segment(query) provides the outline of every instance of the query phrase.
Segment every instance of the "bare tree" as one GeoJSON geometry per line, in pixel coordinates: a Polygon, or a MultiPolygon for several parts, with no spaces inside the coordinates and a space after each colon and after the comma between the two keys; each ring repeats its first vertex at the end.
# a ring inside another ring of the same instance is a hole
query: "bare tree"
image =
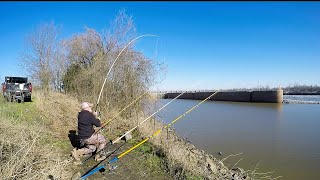
{"type": "MultiPolygon", "coordinates": [[[[132,17],[126,14],[122,9],[111,24],[110,28],[100,33],[93,29],[86,27],[84,32],[73,36],[71,38],[60,41],[57,40],[58,32],[58,28],[54,23],[44,24],[38,27],[37,30],[30,34],[27,43],[27,48],[20,58],[23,65],[27,70],[30,76],[37,80],[44,89],[48,90],[52,87],[57,90],[62,80],[65,85],[67,92],[76,95],[81,100],[85,100],[95,102],[101,89],[102,83],[115,59],[119,57],[111,72],[101,97],[101,108],[106,108],[106,110],[123,108],[128,102],[132,101],[148,90],[148,87],[154,83],[158,71],[163,69],[161,65],[156,61],[146,57],[143,53],[134,49],[134,42],[127,47],[128,43],[137,36],[135,26],[132,17]]],[[[142,108],[137,102],[137,106],[130,110],[138,110],[142,108]]]]}
{"type": "MultiPolygon", "coordinates": [[[[100,108],[112,109],[122,108],[131,101],[132,101],[148,90],[148,87],[154,83],[154,78],[158,69],[158,65],[157,61],[148,58],[142,53],[134,49],[134,42],[129,47],[124,48],[130,41],[136,37],[136,30],[131,16],[128,16],[122,9],[111,24],[111,28],[101,33],[89,28],[85,28],[85,32],[74,36],[67,41],[67,55],[70,65],[64,77],[64,81],[66,85],[68,92],[76,94],[81,100],[88,100],[95,102],[101,89],[102,83],[106,77],[108,71],[116,58],[122,50],[124,50],[119,57],[110,74],[101,97],[101,103],[100,108]]],[[[141,109],[139,102],[138,105],[130,110],[136,110],[141,109]]]]}
{"type": "Polygon", "coordinates": [[[57,44],[57,48],[55,53],[54,56],[52,66],[52,79],[55,90],[59,90],[61,93],[61,87],[63,83],[62,78],[63,80],[63,76],[67,70],[69,63],[67,57],[67,51],[65,50],[66,44],[66,42],[62,40],[57,44]]]}

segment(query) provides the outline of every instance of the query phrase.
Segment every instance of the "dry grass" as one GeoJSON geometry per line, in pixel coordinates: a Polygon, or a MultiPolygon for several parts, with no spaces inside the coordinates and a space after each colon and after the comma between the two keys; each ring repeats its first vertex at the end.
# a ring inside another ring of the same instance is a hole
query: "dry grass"
{"type": "Polygon", "coordinates": [[[70,158],[66,157],[59,149],[53,146],[51,142],[56,141],[50,134],[51,130],[46,125],[48,120],[44,120],[39,112],[38,113],[31,103],[27,104],[7,103],[1,100],[0,105],[2,110],[0,114],[1,118],[0,121],[1,125],[0,130],[0,177],[3,179],[65,179],[72,176],[71,172],[69,168],[70,162],[70,158]]]}
{"type": "Polygon", "coordinates": [[[32,94],[37,97],[37,101],[35,101],[36,106],[39,112],[47,121],[50,128],[50,132],[56,137],[64,139],[67,139],[69,130],[75,130],[77,127],[77,115],[80,110],[80,104],[76,98],[63,94],[55,92],[46,93],[43,91],[36,91],[32,94]]]}
{"type": "MultiPolygon", "coordinates": [[[[1,172],[0,177],[3,179],[71,179],[73,172],[78,171],[77,167],[72,164],[73,160],[68,154],[72,147],[68,138],[68,131],[77,129],[77,115],[81,105],[77,99],[68,95],[52,92],[48,93],[38,90],[34,90],[33,97],[33,102],[19,103],[7,103],[3,101],[0,102],[0,122],[3,126],[0,126],[0,160],[1,172]]],[[[104,132],[108,138],[114,138],[119,134],[124,132],[130,128],[128,120],[118,117],[109,124],[104,132]]],[[[105,122],[115,116],[121,110],[113,110],[106,113],[102,111],[102,122],[105,122]]],[[[128,164],[128,168],[135,169],[145,167],[154,167],[156,160],[153,160],[152,163],[146,161],[144,165],[128,164]]],[[[130,163],[132,160],[136,152],[127,157],[130,163]]],[[[147,175],[151,176],[153,171],[158,168],[154,168],[148,171],[147,175]]],[[[149,153],[147,160],[154,159],[149,153]]],[[[122,176],[129,176],[134,174],[126,173],[122,176]]],[[[154,176],[161,173],[155,172],[154,176]]],[[[140,161],[135,163],[142,164],[140,161]]]]}
{"type": "MultiPolygon", "coordinates": [[[[0,126],[0,163],[1,169],[0,177],[3,179],[70,179],[75,171],[80,169],[72,164],[73,160],[68,154],[72,147],[69,142],[68,135],[69,130],[77,130],[77,115],[81,105],[77,99],[68,95],[53,92],[47,93],[36,89],[33,94],[33,102],[19,103],[7,103],[3,101],[0,102],[0,122],[3,126],[0,126]]],[[[128,120],[118,117],[108,125],[104,133],[108,134],[107,137],[114,138],[120,133],[124,132],[129,129],[128,120]]],[[[105,122],[117,114],[119,110],[114,110],[107,113],[102,112],[102,122],[105,122]]],[[[139,164],[127,164],[128,168],[134,169],[138,168],[147,167],[151,168],[152,163],[146,163],[136,162],[139,164]]],[[[153,170],[148,170],[148,176],[151,176],[153,171],[158,168],[153,168],[153,170]]],[[[135,174],[125,173],[121,176],[132,176],[135,174]]],[[[135,153],[127,157],[129,162],[134,161],[130,160],[135,153]]],[[[161,173],[155,172],[154,176],[161,173]]],[[[147,160],[153,159],[148,156],[147,160]]]]}

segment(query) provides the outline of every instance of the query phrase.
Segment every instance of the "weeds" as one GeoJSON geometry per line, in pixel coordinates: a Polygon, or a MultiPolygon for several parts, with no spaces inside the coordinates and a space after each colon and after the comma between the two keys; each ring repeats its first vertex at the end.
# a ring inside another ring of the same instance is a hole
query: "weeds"
{"type": "Polygon", "coordinates": [[[42,118],[35,105],[35,102],[17,103],[8,103],[1,99],[0,104],[1,109],[0,114],[1,119],[0,120],[1,125],[0,132],[0,160],[1,158],[0,167],[0,176],[3,179],[46,179],[50,176],[59,179],[64,179],[71,176],[70,171],[67,170],[70,162],[70,159],[64,157],[60,150],[50,143],[49,144],[47,139],[55,139],[49,135],[50,129],[47,128],[46,124],[47,122],[42,118]]]}
{"type": "MultiPolygon", "coordinates": [[[[0,123],[3,124],[0,128],[0,173],[0,178],[5,179],[69,179],[78,168],[72,165],[73,159],[68,155],[72,147],[69,142],[67,133],[71,130],[76,130],[77,122],[77,115],[79,108],[79,101],[75,98],[62,94],[51,92],[47,95],[41,91],[34,91],[34,95],[33,102],[19,103],[7,103],[1,99],[0,104],[0,123]],[[28,109],[27,112],[22,110],[28,109]]],[[[135,150],[127,157],[121,160],[121,168],[117,168],[113,177],[122,177],[119,179],[124,179],[134,176],[156,179],[169,179],[162,167],[162,160],[157,156],[153,154],[151,144],[147,143],[139,149],[135,150]],[[132,171],[125,171],[130,168],[132,171]]],[[[119,119],[109,127],[113,127],[111,134],[110,130],[103,131],[108,137],[115,137],[127,128],[126,124],[120,124],[127,121],[123,119],[119,119]]],[[[131,145],[139,141],[140,134],[137,132],[133,132],[134,139],[129,142],[127,148],[131,145]]],[[[107,118],[116,113],[109,112],[107,118]]],[[[102,118],[102,123],[106,120],[102,118]]],[[[121,149],[123,152],[126,148],[121,149]]]]}

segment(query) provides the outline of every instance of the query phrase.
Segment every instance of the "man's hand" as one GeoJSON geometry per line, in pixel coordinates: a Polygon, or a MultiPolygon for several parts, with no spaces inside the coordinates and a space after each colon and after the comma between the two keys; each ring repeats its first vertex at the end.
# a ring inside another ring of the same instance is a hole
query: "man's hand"
{"type": "Polygon", "coordinates": [[[94,131],[96,132],[100,130],[102,128],[100,127],[94,127],[94,131]]]}

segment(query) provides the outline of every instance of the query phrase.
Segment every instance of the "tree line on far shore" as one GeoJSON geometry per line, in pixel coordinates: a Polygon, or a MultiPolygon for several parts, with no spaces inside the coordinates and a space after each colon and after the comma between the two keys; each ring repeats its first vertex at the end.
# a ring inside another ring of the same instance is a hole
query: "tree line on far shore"
{"type": "MultiPolygon", "coordinates": [[[[287,86],[285,87],[281,87],[281,88],[283,91],[284,95],[320,95],[320,86],[316,85],[303,85],[299,84],[295,83],[297,84],[287,86]]],[[[229,89],[227,90],[234,91],[261,91],[276,90],[280,88],[272,88],[268,86],[257,86],[259,87],[251,88],[239,88],[229,89]]]]}

